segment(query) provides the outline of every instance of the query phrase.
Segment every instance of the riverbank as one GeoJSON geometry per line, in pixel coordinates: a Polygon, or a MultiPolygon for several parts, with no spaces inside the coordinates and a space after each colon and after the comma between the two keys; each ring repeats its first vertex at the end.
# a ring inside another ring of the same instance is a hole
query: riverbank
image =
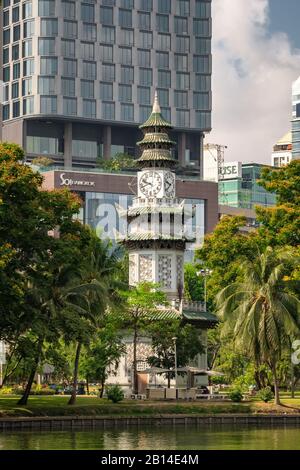
{"type": "Polygon", "coordinates": [[[278,407],[271,403],[265,404],[261,402],[253,401],[239,403],[225,402],[171,402],[173,401],[155,402],[124,400],[122,403],[114,404],[105,399],[100,399],[96,397],[78,397],[76,405],[71,406],[67,404],[69,397],[65,396],[51,396],[47,397],[34,396],[30,397],[26,406],[21,406],[17,404],[19,397],[13,396],[0,396],[0,420],[17,418],[62,417],[102,417],[103,419],[116,417],[125,418],[167,416],[177,416],[181,415],[188,416],[241,415],[274,415],[278,416],[295,415],[300,415],[300,398],[293,399],[283,398],[283,406],[278,407]]]}

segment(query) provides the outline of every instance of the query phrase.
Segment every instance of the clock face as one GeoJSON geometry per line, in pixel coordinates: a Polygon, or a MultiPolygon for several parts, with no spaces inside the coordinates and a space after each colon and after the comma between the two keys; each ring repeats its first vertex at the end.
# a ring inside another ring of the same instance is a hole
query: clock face
{"type": "Polygon", "coordinates": [[[164,180],[164,187],[165,193],[167,197],[174,197],[175,193],[175,175],[172,173],[170,172],[166,174],[164,180]]]}
{"type": "Polygon", "coordinates": [[[157,172],[153,171],[149,171],[144,174],[143,175],[140,179],[139,186],[141,193],[147,197],[154,197],[158,195],[162,188],[162,179],[161,175],[157,172]]]}

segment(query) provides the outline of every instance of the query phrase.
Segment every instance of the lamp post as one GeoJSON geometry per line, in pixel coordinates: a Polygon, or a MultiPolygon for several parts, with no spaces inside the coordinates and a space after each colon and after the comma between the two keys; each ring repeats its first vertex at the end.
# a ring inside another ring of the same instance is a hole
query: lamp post
{"type": "Polygon", "coordinates": [[[173,337],[172,339],[174,343],[175,360],[175,388],[177,391],[177,349],[176,345],[177,337],[173,337]]]}
{"type": "Polygon", "coordinates": [[[207,287],[206,280],[208,276],[212,274],[212,270],[206,269],[202,269],[196,273],[198,276],[202,276],[204,279],[204,298],[205,306],[206,308],[207,300],[207,287]]]}

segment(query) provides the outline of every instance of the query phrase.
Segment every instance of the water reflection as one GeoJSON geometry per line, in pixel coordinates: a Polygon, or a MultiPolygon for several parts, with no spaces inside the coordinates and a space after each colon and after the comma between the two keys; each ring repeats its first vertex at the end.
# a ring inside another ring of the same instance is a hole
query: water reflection
{"type": "Polygon", "coordinates": [[[224,450],[300,450],[299,427],[269,427],[243,426],[227,426],[210,425],[206,426],[177,426],[173,427],[165,426],[160,426],[118,429],[79,431],[25,432],[0,433],[0,450],[102,450],[106,449],[113,450],[140,450],[144,449],[151,450],[224,450]]]}

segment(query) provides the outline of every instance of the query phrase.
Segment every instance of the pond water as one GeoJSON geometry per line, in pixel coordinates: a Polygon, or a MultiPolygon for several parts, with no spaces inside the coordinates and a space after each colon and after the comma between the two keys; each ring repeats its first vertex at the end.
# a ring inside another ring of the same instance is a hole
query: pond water
{"type": "Polygon", "coordinates": [[[221,425],[202,425],[198,426],[175,426],[129,427],[131,428],[82,431],[25,432],[10,432],[0,433],[0,450],[256,450],[300,450],[300,427],[265,427],[238,425],[233,426],[221,425]]]}

